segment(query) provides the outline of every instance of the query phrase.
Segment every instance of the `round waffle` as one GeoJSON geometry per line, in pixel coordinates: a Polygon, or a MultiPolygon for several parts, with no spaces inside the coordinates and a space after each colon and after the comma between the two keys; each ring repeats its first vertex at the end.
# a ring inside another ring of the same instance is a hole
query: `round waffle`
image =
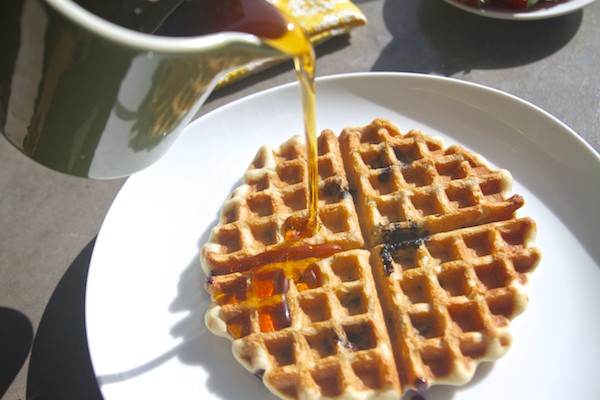
{"type": "Polygon", "coordinates": [[[414,130],[403,135],[394,124],[378,118],[366,127],[345,128],[339,137],[327,129],[319,138],[319,232],[300,241],[286,240],[286,220],[306,215],[308,203],[306,149],[300,137],[293,137],[278,148],[262,147],[245,174],[243,182],[223,205],[220,221],[202,249],[202,266],[208,277],[206,286],[214,302],[205,315],[208,328],[214,333],[231,339],[234,357],[261,380],[270,391],[283,399],[342,399],[399,398],[409,390],[423,391],[435,384],[463,384],[471,379],[479,362],[499,359],[511,346],[510,321],[524,310],[528,301],[524,290],[529,276],[540,260],[540,251],[534,247],[535,224],[530,218],[516,218],[516,210],[525,203],[520,195],[509,196],[512,180],[508,171],[491,169],[482,158],[458,146],[444,147],[441,141],[414,130]]]}

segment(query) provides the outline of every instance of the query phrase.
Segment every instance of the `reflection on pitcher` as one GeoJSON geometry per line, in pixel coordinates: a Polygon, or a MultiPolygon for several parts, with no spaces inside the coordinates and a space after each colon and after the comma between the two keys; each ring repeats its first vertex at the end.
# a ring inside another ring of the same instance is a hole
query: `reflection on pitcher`
{"type": "Polygon", "coordinates": [[[161,157],[196,113],[219,79],[228,71],[251,62],[282,56],[282,51],[268,44],[268,40],[287,34],[289,21],[265,0],[138,0],[122,1],[78,0],[79,4],[66,0],[22,0],[0,3],[0,25],[5,33],[0,48],[3,63],[0,67],[0,129],[10,142],[29,157],[50,168],[73,175],[101,179],[127,176],[150,165],[161,157]]]}

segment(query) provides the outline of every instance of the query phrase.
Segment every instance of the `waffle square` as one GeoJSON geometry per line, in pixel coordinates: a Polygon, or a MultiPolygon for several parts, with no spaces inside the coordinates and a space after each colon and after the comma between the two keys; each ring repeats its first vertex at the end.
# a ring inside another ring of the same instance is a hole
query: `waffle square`
{"type": "Polygon", "coordinates": [[[388,393],[399,394],[400,388],[390,343],[369,263],[370,253],[365,250],[348,250],[324,259],[309,258],[293,264],[277,263],[256,268],[248,272],[212,277],[208,286],[215,302],[207,314],[207,323],[212,332],[235,338],[234,353],[239,362],[259,377],[272,392],[283,398],[351,397],[357,393],[382,395],[388,393]]]}
{"type": "Polygon", "coordinates": [[[496,360],[506,353],[512,342],[509,323],[526,308],[528,279],[542,257],[535,245],[536,222],[515,215],[524,202],[520,194],[511,195],[512,176],[505,170],[491,169],[482,157],[457,146],[444,147],[442,141],[412,129],[404,136],[394,124],[378,118],[367,126],[345,128],[339,137],[327,129],[318,139],[319,191],[319,233],[296,243],[285,238],[286,220],[306,214],[308,201],[306,148],[300,137],[293,137],[278,148],[262,147],[244,176],[243,182],[225,202],[220,220],[201,252],[202,267],[208,276],[206,286],[213,302],[206,314],[206,325],[213,333],[231,340],[234,357],[247,369],[261,379],[271,392],[283,399],[370,399],[399,398],[408,391],[423,391],[435,384],[462,385],[471,379],[479,362],[496,360]]]}
{"type": "Polygon", "coordinates": [[[511,320],[524,311],[528,301],[525,289],[529,274],[534,270],[540,259],[539,250],[533,246],[536,225],[530,218],[508,220],[435,234],[422,240],[379,245],[373,249],[371,261],[398,366],[401,382],[405,382],[414,389],[426,389],[431,383],[461,385],[471,380],[478,362],[496,360],[505,354],[513,340],[508,327],[511,320]]]}
{"type": "Polygon", "coordinates": [[[469,152],[457,145],[445,148],[441,140],[424,134],[417,130],[411,130],[405,136],[392,124],[384,120],[377,120],[365,127],[344,129],[340,136],[340,142],[349,180],[360,195],[356,198],[367,243],[372,246],[389,241],[409,239],[460,228],[468,221],[469,225],[480,224],[513,217],[514,211],[523,205],[523,198],[518,195],[506,198],[511,189],[512,178],[507,170],[491,170],[482,157],[469,152]]]}
{"type": "MultiPolygon", "coordinates": [[[[219,224],[212,229],[210,241],[202,247],[203,268],[206,274],[223,274],[245,268],[242,264],[248,260],[284,244],[285,221],[292,216],[300,217],[306,214],[308,202],[306,147],[300,136],[294,136],[279,147],[262,146],[244,176],[242,185],[233,192],[223,205],[219,224]]],[[[350,193],[337,138],[332,131],[324,131],[318,139],[319,200],[318,222],[321,228],[319,234],[307,239],[305,244],[312,245],[323,243],[340,246],[344,249],[361,248],[364,243],[352,197],[350,193]]]]}

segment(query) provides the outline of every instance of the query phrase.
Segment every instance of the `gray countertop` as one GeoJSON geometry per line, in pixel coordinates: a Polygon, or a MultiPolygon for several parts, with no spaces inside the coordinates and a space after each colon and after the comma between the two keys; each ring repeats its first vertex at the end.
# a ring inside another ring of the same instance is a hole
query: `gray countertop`
{"type": "MultiPolygon", "coordinates": [[[[52,172],[32,162],[12,148],[5,139],[0,139],[0,396],[5,392],[5,399],[91,399],[100,398],[91,367],[85,339],[84,310],[85,279],[94,240],[112,201],[125,180],[94,181],[71,177],[52,172]]],[[[348,37],[340,37],[318,46],[317,72],[319,76],[351,72],[378,71],[398,71],[442,75],[489,86],[518,96],[542,108],[567,124],[596,150],[600,150],[600,2],[596,2],[579,11],[552,19],[526,22],[488,19],[458,10],[439,0],[355,0],[368,19],[368,25],[357,29],[348,37]]],[[[295,80],[295,74],[288,62],[212,94],[201,112],[205,113],[246,95],[295,80]]]]}

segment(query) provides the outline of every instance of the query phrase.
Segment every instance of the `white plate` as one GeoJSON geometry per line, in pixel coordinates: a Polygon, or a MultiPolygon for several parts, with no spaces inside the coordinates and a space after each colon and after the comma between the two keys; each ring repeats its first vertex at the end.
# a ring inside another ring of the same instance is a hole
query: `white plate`
{"type": "Polygon", "coordinates": [[[595,1],[596,0],[570,0],[554,4],[552,3],[542,4],[540,3],[530,9],[522,10],[516,10],[493,8],[481,8],[462,3],[460,0],[443,0],[456,7],[475,14],[498,19],[523,20],[530,20],[551,18],[566,14],[571,13],[580,9],[595,1]]]}
{"type": "MultiPolygon", "coordinates": [[[[222,203],[239,180],[260,145],[266,143],[279,144],[303,129],[297,85],[291,84],[238,100],[193,122],[162,161],[130,178],[114,201],[99,234],[91,262],[87,284],[86,319],[91,360],[103,395],[107,400],[152,399],[272,399],[262,384],[233,360],[228,340],[212,336],[204,327],[203,316],[209,302],[197,255],[217,217],[222,203]]],[[[465,82],[432,76],[388,73],[367,73],[327,77],[318,81],[318,126],[339,131],[345,126],[366,124],[376,117],[390,118],[405,130],[416,128],[444,138],[447,144],[460,143],[486,157],[491,163],[511,169],[515,180],[514,191],[523,194],[527,203],[519,214],[532,216],[538,223],[538,244],[545,256],[532,278],[530,308],[513,322],[514,345],[507,355],[495,364],[482,365],[473,382],[462,388],[433,388],[426,399],[525,399],[600,398],[600,380],[597,375],[600,356],[600,263],[600,212],[600,157],[570,129],[544,111],[505,93],[465,82]]]]}

